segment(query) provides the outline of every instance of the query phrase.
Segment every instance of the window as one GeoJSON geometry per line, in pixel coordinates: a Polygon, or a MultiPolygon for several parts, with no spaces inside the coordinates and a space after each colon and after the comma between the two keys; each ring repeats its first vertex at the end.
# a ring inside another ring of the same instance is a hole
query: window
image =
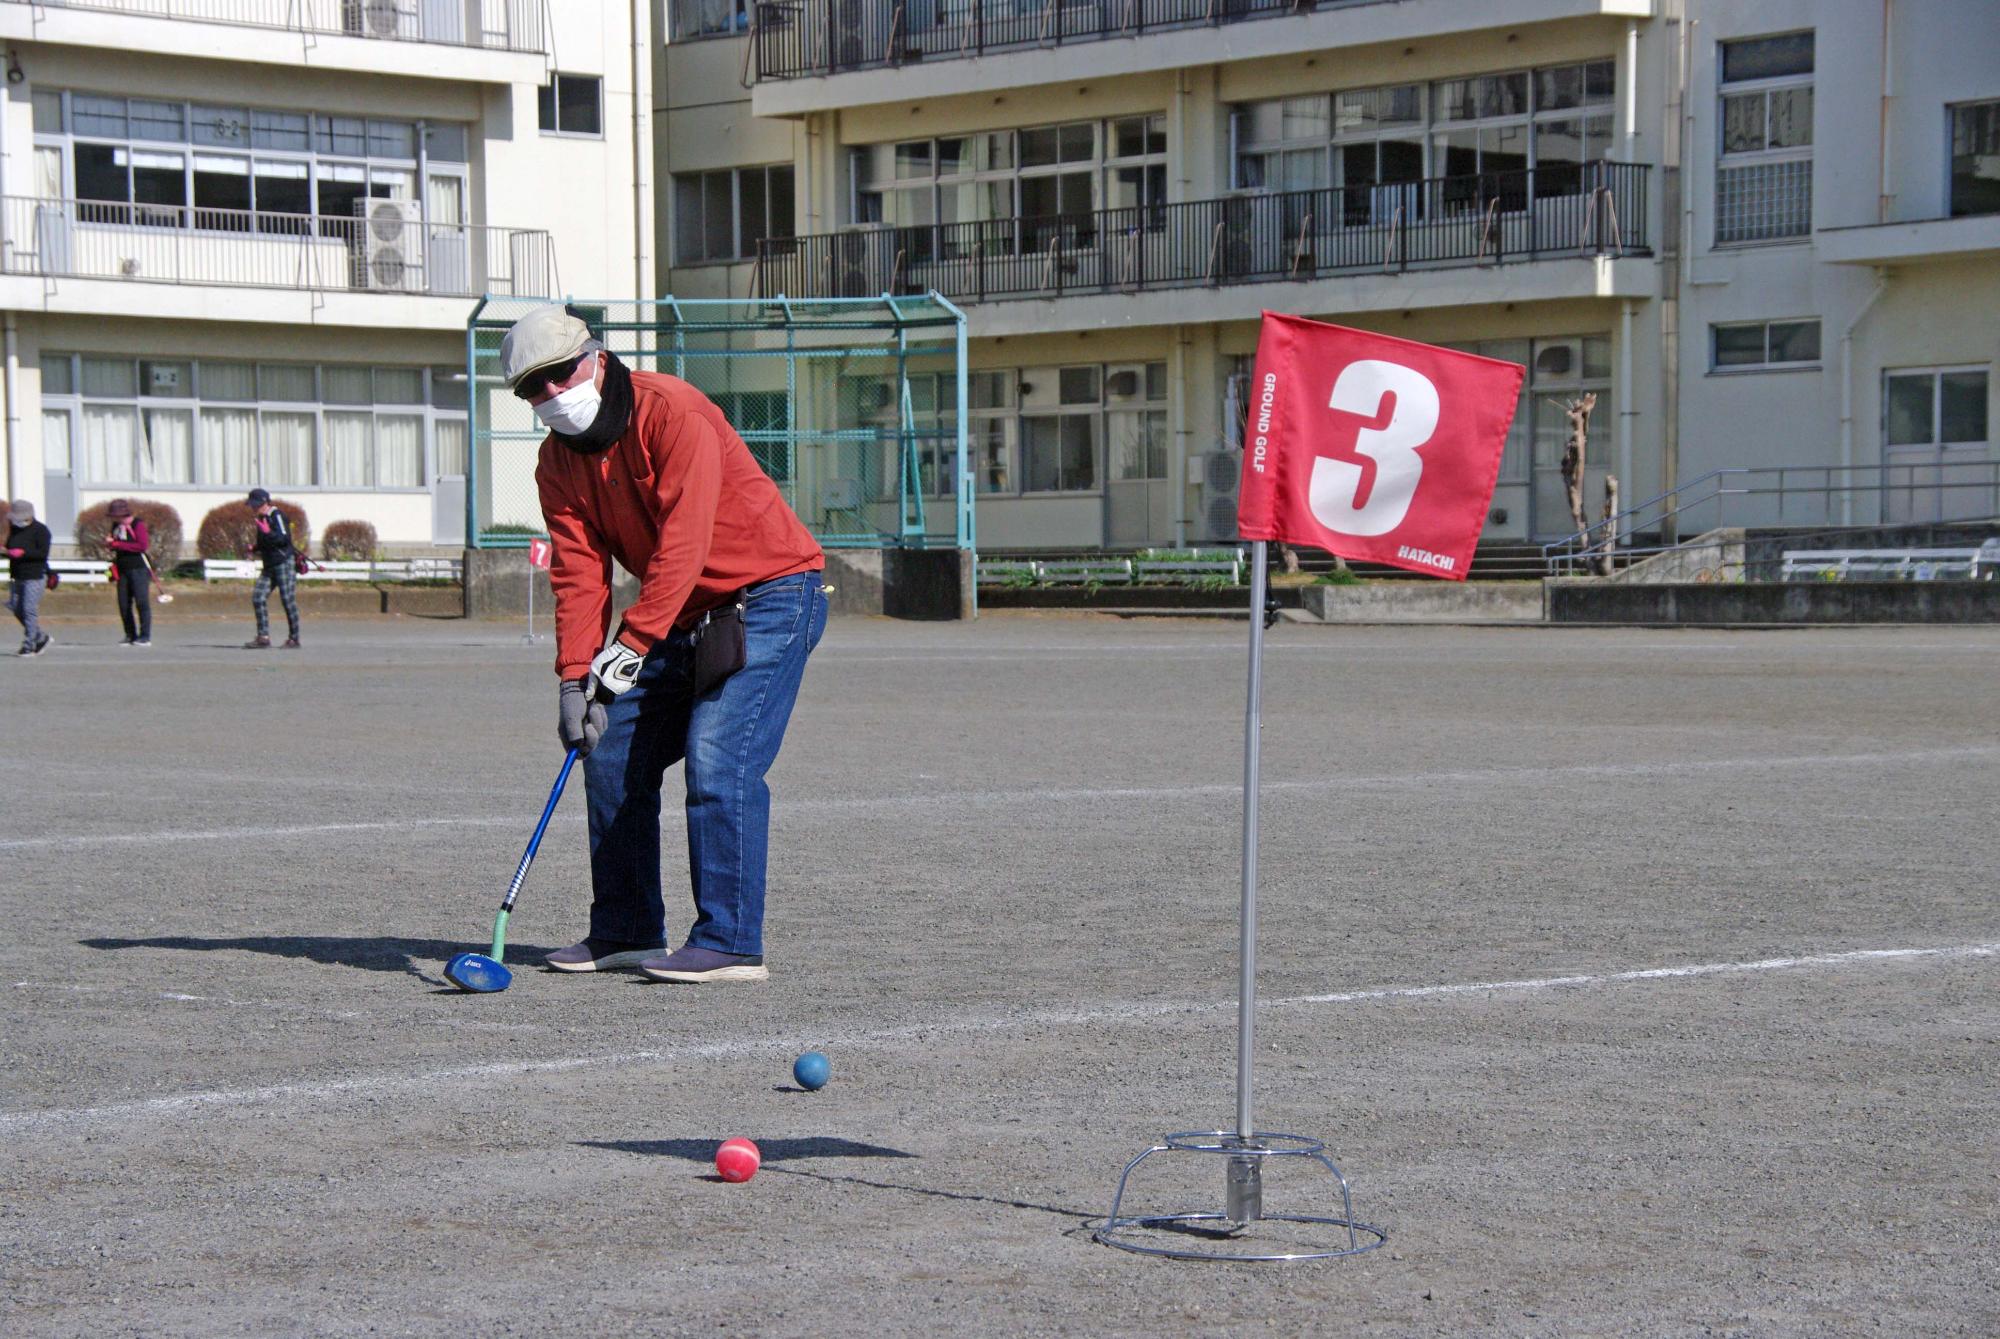
{"type": "Polygon", "coordinates": [[[672,40],[687,40],[692,38],[731,35],[748,32],[750,26],[749,0],[671,0],[670,33],[672,40]]]}
{"type": "Polygon", "coordinates": [[[1168,441],[1166,408],[1166,366],[1164,362],[1139,365],[1113,365],[1104,376],[1108,477],[1116,481],[1165,479],[1167,475],[1168,441]],[[1147,408],[1148,403],[1159,403],[1161,407],[1147,408]]]}
{"type": "Polygon", "coordinates": [[[370,198],[416,200],[419,143],[429,145],[431,179],[462,180],[470,127],[460,124],[328,116],[295,111],[160,102],[40,89],[35,100],[37,191],[49,198],[69,193],[86,205],[78,211],[86,221],[289,235],[319,231],[325,236],[345,236],[358,201],[370,198]],[[313,214],[342,223],[312,223],[313,214]]]}
{"type": "Polygon", "coordinates": [[[1949,212],[1952,217],[2000,213],[2000,100],[1950,107],[1951,145],[1949,212]]]}
{"type": "Polygon", "coordinates": [[[997,245],[1039,252],[1055,239],[1082,246],[1093,238],[1098,209],[1144,209],[1147,228],[1163,227],[1166,196],[1165,116],[1147,115],[858,147],[851,151],[854,222],[912,228],[952,225],[912,239],[903,248],[911,261],[968,256],[982,243],[989,253],[997,245]],[[1020,218],[1032,226],[995,231],[969,225],[1020,218]]]}
{"type": "Polygon", "coordinates": [[[1805,320],[1722,324],[1712,326],[1712,368],[1717,371],[1819,366],[1821,358],[1821,323],[1816,318],[1805,320]]]}
{"type": "Polygon", "coordinates": [[[688,264],[755,258],[758,242],[767,238],[790,238],[796,234],[792,166],[784,165],[676,175],[674,179],[675,263],[688,264]]]}
{"type": "Polygon", "coordinates": [[[1885,373],[1883,387],[1884,520],[1892,523],[1927,522],[1992,516],[1999,503],[1991,472],[1989,440],[1990,371],[1985,366],[1930,369],[1899,369],[1885,373]]]}
{"type": "Polygon", "coordinates": [[[1343,189],[1343,218],[1350,225],[1381,221],[1398,208],[1413,215],[1423,203],[1410,184],[1429,178],[1473,179],[1463,191],[1447,187],[1440,199],[1472,209],[1498,196],[1506,209],[1525,208],[1531,177],[1535,196],[1575,195],[1583,191],[1582,166],[1607,157],[1612,140],[1615,64],[1608,59],[1418,84],[1403,84],[1244,104],[1232,116],[1234,186],[1240,190],[1290,192],[1332,187],[1343,189]]]}
{"type": "Polygon", "coordinates": [[[1801,237],[1810,231],[1812,210],[1814,75],[1814,34],[1800,33],[1720,44],[1719,157],[1716,190],[1716,241],[1718,245],[1801,237]]]}
{"type": "Polygon", "coordinates": [[[1019,489],[1027,493],[1095,491],[1103,471],[1120,480],[1165,478],[1167,465],[1166,364],[1160,363],[1025,369],[1018,376],[1021,400],[1019,489]]]}
{"type": "Polygon", "coordinates": [[[594,136],[602,135],[602,80],[601,76],[555,73],[539,91],[539,125],[542,133],[594,136]]]}
{"type": "Polygon", "coordinates": [[[43,403],[63,417],[74,412],[80,425],[78,472],[85,484],[239,488],[250,486],[360,490],[416,490],[426,484],[426,442],[434,444],[438,474],[464,474],[468,439],[463,373],[454,369],[202,361],[49,353],[42,359],[43,403]]]}

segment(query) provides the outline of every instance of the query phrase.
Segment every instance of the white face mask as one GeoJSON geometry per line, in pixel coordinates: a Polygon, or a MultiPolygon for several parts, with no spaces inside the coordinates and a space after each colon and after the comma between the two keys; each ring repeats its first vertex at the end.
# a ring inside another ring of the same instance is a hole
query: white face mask
{"type": "Polygon", "coordinates": [[[595,365],[592,374],[579,383],[564,390],[547,400],[533,406],[534,413],[543,424],[553,430],[568,435],[577,435],[588,429],[597,416],[601,407],[601,398],[595,382],[595,365]]]}

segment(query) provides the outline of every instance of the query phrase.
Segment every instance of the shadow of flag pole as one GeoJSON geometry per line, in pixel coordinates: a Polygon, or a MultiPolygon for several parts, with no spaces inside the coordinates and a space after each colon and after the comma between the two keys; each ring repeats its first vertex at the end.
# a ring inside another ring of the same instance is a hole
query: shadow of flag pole
{"type": "Polygon", "coordinates": [[[1252,542],[1249,667],[1246,695],[1236,1121],[1233,1129],[1168,1134],[1125,1164],[1109,1213],[1092,1235],[1102,1243],[1138,1253],[1187,1259],[1269,1261],[1334,1259],[1360,1254],[1384,1245],[1386,1231],[1354,1219],[1348,1181],[1317,1138],[1257,1130],[1254,1112],[1261,690],[1268,593],[1268,543],[1275,539],[1456,581],[1465,579],[1487,515],[1526,369],[1516,365],[1368,332],[1264,312],[1244,427],[1245,455],[1238,513],[1238,532],[1252,542]],[[1150,1158],[1185,1154],[1220,1158],[1226,1168],[1223,1208],[1127,1216],[1124,1202],[1135,1171],[1150,1158]],[[1339,1190],[1339,1216],[1266,1212],[1264,1170],[1288,1159],[1322,1168],[1339,1190]]]}

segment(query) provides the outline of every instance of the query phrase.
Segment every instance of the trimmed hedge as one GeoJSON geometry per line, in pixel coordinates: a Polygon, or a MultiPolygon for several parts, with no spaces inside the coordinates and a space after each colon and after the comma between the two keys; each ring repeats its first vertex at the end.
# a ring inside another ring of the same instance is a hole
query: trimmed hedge
{"type": "MultiPolygon", "coordinates": [[[[257,529],[257,515],[246,502],[236,501],[215,507],[204,518],[198,530],[196,545],[200,558],[240,559],[254,546],[257,529]]],[[[310,532],[307,514],[298,504],[286,500],[273,498],[274,507],[284,513],[292,526],[294,546],[299,553],[310,553],[310,532]]]]}
{"type": "MultiPolygon", "coordinates": [[[[150,543],[149,556],[157,572],[163,577],[170,574],[179,561],[184,538],[182,521],[176,509],[165,503],[144,499],[128,499],[135,518],[146,523],[150,543]]],[[[86,558],[110,561],[114,555],[107,542],[113,527],[106,502],[86,508],[76,516],[74,535],[80,553],[86,558]]]]}
{"type": "Polygon", "coordinates": [[[375,557],[378,546],[377,530],[367,521],[346,519],[330,523],[323,534],[321,542],[321,558],[326,561],[370,561],[375,557]]]}

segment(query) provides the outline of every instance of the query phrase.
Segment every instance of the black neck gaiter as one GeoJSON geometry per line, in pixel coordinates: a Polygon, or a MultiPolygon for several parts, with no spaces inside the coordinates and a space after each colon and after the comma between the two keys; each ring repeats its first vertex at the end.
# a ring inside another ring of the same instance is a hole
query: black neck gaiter
{"type": "Polygon", "coordinates": [[[550,430],[556,440],[579,454],[594,455],[606,449],[622,436],[629,425],[634,410],[634,397],[630,370],[609,349],[601,351],[605,370],[604,382],[600,390],[601,405],[590,426],[581,433],[572,435],[550,430]]]}

